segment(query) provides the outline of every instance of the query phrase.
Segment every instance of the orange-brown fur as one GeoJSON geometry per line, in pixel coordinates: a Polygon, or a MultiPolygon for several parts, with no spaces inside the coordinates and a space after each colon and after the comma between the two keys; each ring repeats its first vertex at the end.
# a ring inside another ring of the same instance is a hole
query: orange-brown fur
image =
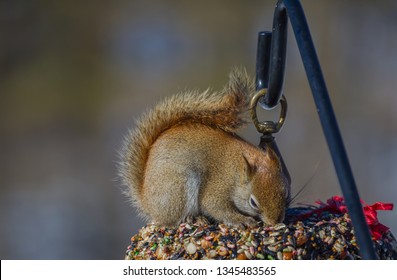
{"type": "Polygon", "coordinates": [[[127,137],[122,151],[121,174],[133,203],[140,211],[143,216],[159,224],[175,225],[191,217],[203,215],[224,223],[235,225],[252,224],[257,218],[270,225],[282,221],[289,191],[288,181],[283,174],[279,158],[271,149],[264,151],[241,139],[234,133],[245,123],[244,116],[248,108],[249,99],[253,91],[253,84],[244,71],[235,71],[231,73],[229,85],[220,92],[211,93],[207,91],[203,93],[192,92],[173,96],[158,105],[142,117],[127,137]],[[258,207],[253,208],[248,201],[253,194],[258,207]]]}

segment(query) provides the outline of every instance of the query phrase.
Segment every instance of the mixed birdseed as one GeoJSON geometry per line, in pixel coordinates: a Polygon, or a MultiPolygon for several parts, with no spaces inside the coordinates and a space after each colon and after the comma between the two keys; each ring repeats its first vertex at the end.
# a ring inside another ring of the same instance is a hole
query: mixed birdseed
{"type": "MultiPolygon", "coordinates": [[[[308,218],[306,213],[311,213],[312,208],[301,207],[288,209],[286,222],[269,227],[264,227],[262,223],[258,222],[257,226],[248,228],[232,227],[222,224],[209,224],[197,221],[181,224],[177,227],[167,227],[150,224],[140,230],[138,234],[133,236],[126,252],[126,259],[132,260],[165,259],[169,260],[190,259],[235,259],[239,260],[256,259],[277,260],[332,259],[360,259],[359,250],[354,234],[350,219],[347,213],[333,213],[326,211],[310,214],[308,218]]],[[[397,259],[397,242],[391,232],[387,230],[379,240],[373,239],[377,254],[382,259],[397,259]]]]}

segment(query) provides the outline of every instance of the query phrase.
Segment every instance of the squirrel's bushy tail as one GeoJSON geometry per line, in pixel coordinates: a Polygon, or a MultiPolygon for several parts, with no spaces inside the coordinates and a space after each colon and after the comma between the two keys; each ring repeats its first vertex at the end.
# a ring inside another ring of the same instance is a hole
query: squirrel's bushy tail
{"type": "Polygon", "coordinates": [[[199,123],[233,133],[245,123],[244,114],[247,111],[250,97],[254,89],[253,82],[248,76],[245,70],[236,70],[231,71],[229,85],[219,92],[211,92],[208,90],[202,93],[195,92],[191,92],[175,95],[165,100],[159,104],[153,109],[145,113],[137,122],[135,128],[131,130],[124,143],[121,153],[120,172],[124,185],[128,186],[129,195],[134,205],[141,209],[139,195],[143,180],[145,167],[149,151],[152,145],[161,134],[168,129],[176,125],[187,123],[199,123]]]}

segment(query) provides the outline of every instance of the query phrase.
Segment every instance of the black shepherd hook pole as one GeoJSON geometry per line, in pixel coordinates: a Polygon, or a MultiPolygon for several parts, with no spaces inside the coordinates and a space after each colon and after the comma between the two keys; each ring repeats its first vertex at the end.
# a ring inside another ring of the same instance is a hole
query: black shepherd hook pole
{"type": "Polygon", "coordinates": [[[355,232],[362,259],[379,259],[374,248],[368,226],[365,219],[360,199],[344,145],[328,93],[322,72],[311,36],[303,10],[299,0],[279,0],[276,6],[275,11],[273,25],[273,32],[260,32],[258,40],[257,67],[257,71],[256,84],[257,90],[268,88],[268,92],[260,103],[264,108],[272,108],[277,105],[281,97],[284,75],[287,32],[287,16],[289,17],[295,36],[309,83],[317,109],[324,133],[331,155],[342,191],[355,232]]]}

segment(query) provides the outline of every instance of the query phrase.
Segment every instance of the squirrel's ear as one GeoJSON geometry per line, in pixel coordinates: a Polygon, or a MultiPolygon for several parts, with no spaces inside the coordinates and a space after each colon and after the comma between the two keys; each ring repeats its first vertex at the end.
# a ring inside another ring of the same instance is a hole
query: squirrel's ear
{"type": "Polygon", "coordinates": [[[255,173],[257,169],[254,163],[249,161],[249,160],[244,154],[243,156],[243,160],[244,158],[243,165],[244,165],[243,168],[244,172],[243,173],[246,177],[246,181],[250,181],[253,176],[255,173]]]}
{"type": "Polygon", "coordinates": [[[269,148],[268,147],[267,151],[266,151],[269,158],[274,161],[280,162],[279,156],[277,154],[273,149],[269,148]]]}
{"type": "Polygon", "coordinates": [[[265,149],[265,151],[266,157],[268,161],[267,163],[268,165],[280,168],[282,167],[280,159],[278,155],[271,147],[267,146],[265,149]]]}

